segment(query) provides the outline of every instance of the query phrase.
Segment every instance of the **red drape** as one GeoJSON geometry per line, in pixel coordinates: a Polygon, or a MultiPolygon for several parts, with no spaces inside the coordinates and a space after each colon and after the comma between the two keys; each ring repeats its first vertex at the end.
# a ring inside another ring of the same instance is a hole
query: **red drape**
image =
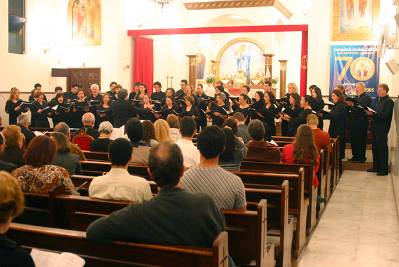
{"type": "Polygon", "coordinates": [[[154,72],[153,51],[153,40],[148,38],[137,36],[134,43],[134,62],[133,66],[134,70],[133,77],[133,82],[141,82],[145,84],[148,88],[148,92],[150,95],[152,91],[153,77],[154,72]]]}
{"type": "Polygon", "coordinates": [[[307,75],[308,55],[308,31],[303,31],[302,34],[301,53],[301,59],[300,78],[300,93],[301,97],[306,95],[307,85],[307,75]]]}

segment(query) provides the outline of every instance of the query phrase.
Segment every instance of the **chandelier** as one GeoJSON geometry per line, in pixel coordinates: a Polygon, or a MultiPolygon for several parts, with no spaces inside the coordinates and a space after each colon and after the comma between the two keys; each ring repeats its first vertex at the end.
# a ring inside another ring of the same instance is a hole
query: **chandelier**
{"type": "Polygon", "coordinates": [[[161,6],[162,9],[165,5],[166,5],[174,1],[172,0],[152,0],[157,4],[161,6]]]}

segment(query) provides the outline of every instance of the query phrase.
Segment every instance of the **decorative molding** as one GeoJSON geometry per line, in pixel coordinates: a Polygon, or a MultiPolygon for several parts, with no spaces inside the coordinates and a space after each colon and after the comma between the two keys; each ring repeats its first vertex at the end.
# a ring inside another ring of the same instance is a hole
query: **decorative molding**
{"type": "Polygon", "coordinates": [[[258,7],[273,6],[274,6],[275,2],[279,2],[276,0],[224,0],[223,1],[219,1],[197,2],[190,2],[184,3],[184,6],[189,10],[196,10],[211,9],[232,8],[258,7]]]}

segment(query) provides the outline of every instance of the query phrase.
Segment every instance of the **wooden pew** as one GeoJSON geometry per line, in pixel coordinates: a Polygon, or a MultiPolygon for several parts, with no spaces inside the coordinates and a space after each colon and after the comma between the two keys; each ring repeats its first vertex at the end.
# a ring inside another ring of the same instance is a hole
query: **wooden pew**
{"type": "Polygon", "coordinates": [[[85,259],[87,267],[94,266],[98,267],[113,266],[169,266],[173,267],[182,266],[192,266],[205,267],[209,266],[222,267],[228,267],[228,238],[226,232],[220,233],[213,243],[212,248],[202,248],[182,246],[174,246],[156,245],[122,242],[118,241],[111,244],[100,244],[88,241],[85,232],[18,224],[13,223],[7,233],[7,237],[11,238],[20,244],[26,249],[37,248],[41,249],[74,253],[85,259]]]}
{"type": "Polygon", "coordinates": [[[86,158],[86,159],[96,161],[110,161],[109,156],[110,155],[106,152],[100,152],[86,151],[82,151],[84,154],[86,158]]]}
{"type": "MultiPolygon", "coordinates": [[[[111,164],[110,162],[98,161],[81,161],[81,166],[82,172],[81,170],[80,174],[87,175],[97,176],[101,175],[106,172],[108,172],[111,168],[111,164]]],[[[144,178],[149,179],[149,176],[147,170],[147,166],[139,165],[134,165],[132,164],[128,166],[128,170],[130,174],[136,175],[144,178]]]]}

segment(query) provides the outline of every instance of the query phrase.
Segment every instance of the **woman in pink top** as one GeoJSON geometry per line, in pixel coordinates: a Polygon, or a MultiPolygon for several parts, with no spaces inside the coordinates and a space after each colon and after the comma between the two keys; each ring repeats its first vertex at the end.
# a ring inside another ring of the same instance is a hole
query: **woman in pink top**
{"type": "Polygon", "coordinates": [[[282,162],[290,164],[310,164],[314,166],[313,171],[313,184],[316,188],[319,184],[317,174],[319,167],[320,160],[320,156],[316,147],[312,130],[308,125],[301,125],[297,130],[294,142],[290,144],[285,145],[282,152],[282,162]]]}

